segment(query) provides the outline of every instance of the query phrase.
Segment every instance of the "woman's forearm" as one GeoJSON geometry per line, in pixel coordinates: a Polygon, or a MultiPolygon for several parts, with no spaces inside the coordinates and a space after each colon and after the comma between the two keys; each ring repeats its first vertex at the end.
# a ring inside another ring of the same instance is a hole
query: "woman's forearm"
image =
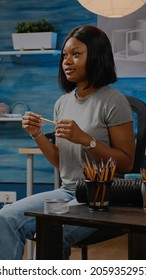
{"type": "Polygon", "coordinates": [[[34,137],[34,139],[38,146],[41,150],[44,155],[51,164],[58,169],[59,167],[59,154],[57,146],[51,142],[51,141],[47,139],[43,133],[39,134],[41,135],[37,135],[40,137],[34,137]]]}

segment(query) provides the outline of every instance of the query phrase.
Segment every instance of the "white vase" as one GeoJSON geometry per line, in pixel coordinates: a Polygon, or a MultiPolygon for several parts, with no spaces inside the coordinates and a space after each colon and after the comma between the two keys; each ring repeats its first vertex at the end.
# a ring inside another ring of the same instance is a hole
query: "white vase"
{"type": "Polygon", "coordinates": [[[137,28],[139,28],[139,29],[144,31],[142,32],[140,32],[139,35],[139,40],[143,43],[144,47],[144,52],[146,55],[146,19],[140,19],[138,20],[137,21],[137,28]]]}
{"type": "Polygon", "coordinates": [[[14,50],[27,50],[44,49],[56,49],[57,35],[57,33],[55,32],[37,32],[35,33],[13,33],[12,36],[12,41],[14,50]]]}

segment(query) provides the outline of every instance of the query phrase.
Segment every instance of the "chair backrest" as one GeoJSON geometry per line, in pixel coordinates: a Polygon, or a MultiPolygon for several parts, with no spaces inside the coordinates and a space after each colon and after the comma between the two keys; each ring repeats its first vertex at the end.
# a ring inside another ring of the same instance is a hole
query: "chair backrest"
{"type": "Polygon", "coordinates": [[[143,165],[144,164],[144,160],[146,144],[146,104],[141,100],[137,98],[130,96],[126,96],[127,99],[131,106],[132,110],[134,114],[134,131],[136,127],[136,129],[135,133],[136,143],[136,147],[134,164],[133,169],[131,173],[139,173],[140,169],[143,165]]]}

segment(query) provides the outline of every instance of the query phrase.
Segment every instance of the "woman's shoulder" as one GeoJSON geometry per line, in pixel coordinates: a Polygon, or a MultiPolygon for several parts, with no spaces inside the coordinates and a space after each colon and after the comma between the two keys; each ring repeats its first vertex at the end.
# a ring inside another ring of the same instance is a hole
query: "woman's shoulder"
{"type": "Polygon", "coordinates": [[[124,94],[120,92],[120,91],[115,88],[111,86],[106,86],[102,88],[103,94],[104,94],[110,98],[112,97],[113,98],[119,97],[119,96],[124,99],[125,99],[125,98],[124,94]]]}
{"type": "Polygon", "coordinates": [[[129,103],[125,95],[118,90],[110,86],[105,86],[107,87],[102,88],[102,92],[101,97],[105,105],[106,102],[107,106],[110,102],[110,104],[113,103],[117,105],[120,104],[129,104],[129,103]]]}

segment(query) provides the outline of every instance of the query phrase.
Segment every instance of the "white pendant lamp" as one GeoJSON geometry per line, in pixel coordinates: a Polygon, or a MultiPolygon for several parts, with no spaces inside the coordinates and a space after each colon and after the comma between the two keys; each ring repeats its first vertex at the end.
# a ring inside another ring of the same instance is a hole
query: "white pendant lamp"
{"type": "Polygon", "coordinates": [[[83,7],[92,12],[96,14],[101,15],[107,17],[115,18],[118,17],[122,17],[132,13],[142,7],[146,2],[146,0],[78,0],[78,1],[83,7]]]}

